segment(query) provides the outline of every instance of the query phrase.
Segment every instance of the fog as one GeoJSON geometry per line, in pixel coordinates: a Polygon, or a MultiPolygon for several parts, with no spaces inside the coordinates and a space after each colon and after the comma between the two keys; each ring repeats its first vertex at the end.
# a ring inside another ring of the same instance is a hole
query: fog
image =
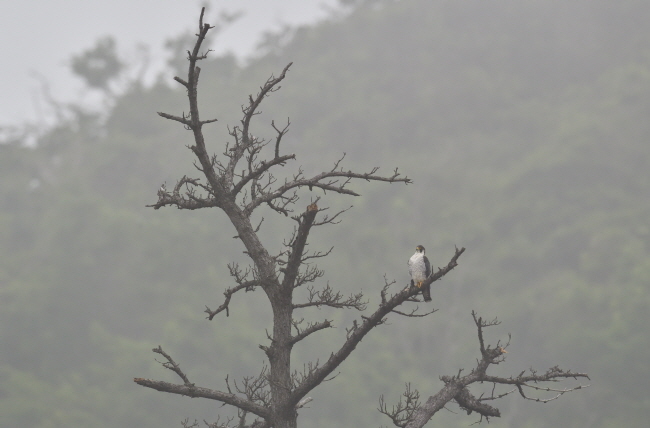
{"type": "Polygon", "coordinates": [[[167,55],[164,50],[164,41],[187,30],[194,30],[195,24],[186,18],[188,10],[196,10],[206,4],[212,17],[222,13],[237,15],[238,19],[222,32],[212,48],[217,52],[231,51],[243,61],[254,53],[263,32],[276,31],[284,26],[312,23],[328,16],[336,4],[335,0],[302,1],[298,0],[269,1],[259,0],[230,0],[205,2],[197,0],[163,0],[154,2],[145,0],[123,1],[104,1],[54,0],[50,1],[4,2],[0,6],[0,38],[4,41],[2,62],[3,78],[0,82],[0,93],[4,101],[0,106],[0,125],[8,126],[29,121],[45,121],[52,117],[45,98],[50,96],[60,102],[77,102],[82,99],[91,104],[98,101],[70,74],[70,58],[93,44],[96,39],[106,36],[115,38],[121,51],[133,62],[139,62],[145,47],[148,51],[147,79],[151,80],[164,68],[167,55]]]}
{"type": "MultiPolygon", "coordinates": [[[[650,124],[650,6],[647,2],[387,1],[345,2],[227,2],[211,5],[205,21],[223,27],[202,65],[199,95],[201,118],[219,120],[204,127],[208,149],[221,160],[231,128],[241,120],[241,107],[269,77],[293,62],[281,89],[266,98],[251,127],[253,135],[272,141],[276,134],[271,125],[292,122],[281,152],[297,156],[274,173],[279,182],[302,169],[308,177],[330,169],[345,155],[340,167],[366,173],[377,165],[385,176],[398,167],[414,184],[351,183],[360,198],[302,188],[294,211],[299,214],[316,197],[329,214],[351,207],[336,225],[317,228],[310,237],[309,250],[334,252],[316,263],[326,274],[314,287],[329,285],[346,295],[364,292],[370,314],[378,305],[384,281],[396,280],[389,292],[400,291],[409,281],[406,262],[420,243],[435,268],[446,264],[458,246],[467,248],[457,268],[432,287],[431,316],[414,319],[391,315],[387,323],[369,334],[340,369],[340,376],[312,391],[313,402],[299,412],[299,427],[391,425],[376,409],[380,395],[393,404],[409,381],[425,400],[443,386],[439,376],[470,372],[480,354],[471,312],[502,322],[485,333],[490,344],[511,340],[506,359],[491,372],[506,377],[533,368],[541,372],[554,366],[590,374],[589,386],[543,404],[512,394],[490,404],[500,408],[502,417],[490,419],[490,427],[642,427],[650,417],[647,403],[650,285],[650,124]],[[246,13],[230,24],[221,11],[246,13]]],[[[31,10],[32,25],[19,5],[4,15],[15,32],[5,33],[4,128],[0,150],[0,234],[0,411],[9,426],[51,427],[94,426],[180,427],[184,419],[213,422],[235,413],[210,401],[165,394],[133,384],[133,377],[181,382],[150,350],[161,345],[199,386],[223,390],[229,381],[258,374],[266,358],[258,345],[267,345],[272,314],[262,290],[234,295],[229,312],[206,321],[204,307],[217,308],[233,283],[227,264],[250,262],[233,227],[218,208],[193,210],[151,209],[162,183],[170,190],[182,176],[201,178],[190,149],[193,135],[155,112],[180,115],[188,111],[185,90],[172,79],[185,73],[185,49],[191,48],[200,2],[116,3],[48,3],[31,10]],[[125,64],[124,69],[101,69],[95,55],[125,64]],[[88,67],[75,74],[68,69],[72,56],[88,67]],[[69,23],[50,27],[54,13],[69,17],[69,23]],[[106,35],[115,37],[115,50],[97,42],[106,35]],[[145,62],[138,44],[149,45],[150,63],[145,62]],[[44,31],[40,39],[24,25],[44,31]]],[[[340,347],[359,312],[321,308],[295,313],[307,322],[333,321],[333,326],[296,345],[291,367],[326,358],[340,347]]],[[[271,254],[280,254],[296,223],[289,217],[262,206],[252,222],[264,219],[258,235],[271,254]]],[[[480,419],[451,403],[428,424],[464,428],[480,419]]],[[[554,391],[530,391],[531,398],[550,399],[554,391]]],[[[490,394],[492,385],[474,385],[472,392],[490,394]]],[[[571,380],[552,387],[574,387],[582,382],[571,380]]],[[[295,299],[306,299],[306,290],[297,290],[295,299]]]]}

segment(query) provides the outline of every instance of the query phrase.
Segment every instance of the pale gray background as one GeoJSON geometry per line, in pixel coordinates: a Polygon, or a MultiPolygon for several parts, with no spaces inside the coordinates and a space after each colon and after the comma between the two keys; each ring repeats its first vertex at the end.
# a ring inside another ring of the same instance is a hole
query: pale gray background
{"type": "Polygon", "coordinates": [[[2,40],[2,77],[0,81],[0,126],[20,124],[26,121],[43,121],[48,119],[47,105],[43,101],[43,82],[47,82],[53,98],[59,101],[83,101],[93,103],[92,96],[72,74],[68,66],[71,56],[91,47],[98,38],[110,35],[116,39],[119,52],[128,58],[137,56],[137,45],[142,44],[149,46],[152,60],[146,76],[151,79],[161,69],[167,56],[163,48],[165,40],[195,27],[201,5],[208,5],[210,17],[216,17],[221,10],[230,13],[241,11],[245,14],[224,31],[214,46],[216,51],[232,51],[242,60],[253,53],[263,31],[278,29],[287,24],[291,25],[312,23],[329,15],[337,4],[337,0],[227,0],[211,1],[187,0],[34,0],[14,1],[3,0],[0,4],[0,33],[2,40]]]}

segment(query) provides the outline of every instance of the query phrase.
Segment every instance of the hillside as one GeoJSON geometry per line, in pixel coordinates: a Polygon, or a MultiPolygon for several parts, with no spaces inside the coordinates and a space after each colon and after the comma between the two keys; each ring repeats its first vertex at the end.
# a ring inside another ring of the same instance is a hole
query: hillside
{"type": "MultiPolygon", "coordinates": [[[[288,175],[302,166],[308,174],[329,168],[346,152],[344,166],[361,170],[379,166],[388,171],[398,167],[416,182],[409,186],[358,185],[362,198],[325,195],[321,201],[332,208],[354,206],[339,225],[315,233],[312,248],[336,248],[321,264],[331,285],[346,293],[362,291],[374,306],[385,275],[401,286],[407,282],[406,261],[417,244],[424,244],[434,265],[446,263],[456,245],[468,248],[458,269],[433,288],[433,305],[440,310],[426,319],[395,319],[366,339],[336,379],[315,392],[312,407],[301,412],[302,427],[389,425],[376,410],[379,395],[396,402],[405,382],[412,382],[426,396],[438,390],[440,377],[472,365],[478,352],[470,311],[503,321],[489,333],[502,340],[512,333],[508,357],[498,372],[516,374],[531,366],[543,370],[555,364],[591,374],[593,386],[545,405],[514,399],[501,402],[502,418],[489,423],[495,427],[643,427],[650,414],[645,386],[648,375],[650,282],[650,124],[650,6],[642,1],[572,3],[402,0],[356,3],[350,10],[316,26],[293,29],[290,38],[269,38],[264,53],[243,67],[227,56],[211,58],[201,72],[202,115],[220,119],[209,131],[210,145],[217,154],[228,139],[226,126],[237,122],[241,105],[269,75],[294,62],[282,89],[268,98],[252,132],[272,137],[271,119],[293,122],[285,146],[298,160],[285,168],[288,175]]],[[[153,210],[144,206],[155,201],[158,186],[194,173],[187,131],[155,115],[158,110],[178,114],[187,106],[171,72],[151,87],[134,82],[101,116],[78,109],[39,137],[36,147],[25,147],[20,140],[0,144],[2,256],[0,262],[0,411],[7,426],[54,427],[87,426],[177,427],[184,418],[214,420],[213,404],[158,394],[133,385],[133,376],[173,380],[154,360],[150,349],[160,344],[196,379],[207,386],[223,387],[223,378],[257,374],[271,316],[259,297],[249,293],[235,302],[230,316],[206,322],[203,307],[218,305],[229,282],[226,263],[246,260],[231,227],[217,211],[153,210]]],[[[322,310],[305,315],[312,319],[333,318],[338,328],[298,351],[297,366],[311,358],[324,358],[341,341],[355,313],[337,314],[322,310]]],[[[269,211],[261,236],[276,250],[294,225],[269,211]]],[[[476,420],[453,407],[430,424],[463,428],[476,420]]],[[[193,21],[199,11],[188,10],[187,21],[193,21]]]]}

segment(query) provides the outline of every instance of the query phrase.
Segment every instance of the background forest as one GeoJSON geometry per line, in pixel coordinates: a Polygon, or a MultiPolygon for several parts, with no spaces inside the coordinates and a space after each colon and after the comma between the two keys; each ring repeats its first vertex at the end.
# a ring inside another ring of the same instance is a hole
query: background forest
{"type": "MultiPolygon", "coordinates": [[[[313,233],[310,249],[335,250],[319,264],[331,285],[347,294],[361,291],[376,306],[385,276],[397,280],[395,291],[408,282],[406,261],[420,243],[435,266],[447,263],[456,245],[468,248],[457,269],[433,287],[433,306],[440,311],[424,319],[395,318],[369,336],[342,366],[341,374],[312,393],[314,401],[299,413],[301,427],[390,425],[376,410],[380,394],[395,402],[409,381],[426,397],[442,387],[438,377],[472,366],[479,352],[471,309],[488,319],[497,315],[503,324],[486,332],[495,341],[513,335],[505,363],[496,368],[500,374],[516,374],[532,366],[540,370],[556,365],[591,374],[592,386],[542,406],[510,395],[500,406],[503,417],[490,422],[491,427],[643,427],[650,418],[650,334],[650,119],[650,3],[642,0],[573,2],[440,1],[406,0],[351,2],[325,22],[268,36],[255,59],[242,66],[231,56],[212,56],[202,64],[200,96],[204,118],[218,117],[219,122],[207,128],[209,149],[219,154],[228,138],[226,126],[236,124],[242,105],[267,77],[294,62],[281,90],[268,99],[254,126],[256,135],[273,137],[270,121],[292,120],[284,149],[299,160],[284,167],[288,175],[302,165],[307,175],[329,168],[346,152],[343,167],[363,170],[379,165],[386,174],[396,166],[416,182],[412,186],[357,184],[361,199],[325,194],[319,204],[341,209],[354,204],[340,225],[313,233]]],[[[158,187],[193,171],[189,132],[155,115],[158,110],[176,114],[187,108],[182,88],[170,79],[185,68],[184,53],[194,34],[182,34],[169,43],[170,67],[153,86],[132,78],[115,90],[110,80],[125,80],[120,66],[93,71],[91,51],[116,59],[115,47],[106,40],[80,56],[75,72],[104,95],[106,108],[99,112],[73,105],[61,107],[58,124],[35,133],[13,134],[0,145],[0,427],[178,427],[185,417],[212,420],[220,410],[214,403],[157,393],[133,384],[133,376],[176,381],[154,361],[153,346],[162,345],[190,376],[208,387],[223,387],[225,379],[258,374],[264,356],[257,345],[265,342],[271,316],[254,292],[236,297],[229,315],[207,322],[203,309],[221,304],[223,290],[231,284],[226,263],[246,260],[232,227],[218,211],[151,210],[158,187]]],[[[322,311],[309,314],[316,319],[332,318],[337,327],[296,350],[299,364],[328,354],[345,336],[345,328],[359,314],[322,311]]],[[[291,233],[292,222],[269,211],[261,234],[272,251],[291,233]]],[[[478,420],[453,406],[430,421],[430,426],[465,427],[478,420]]],[[[194,23],[199,10],[188,10],[185,19],[194,23]]]]}

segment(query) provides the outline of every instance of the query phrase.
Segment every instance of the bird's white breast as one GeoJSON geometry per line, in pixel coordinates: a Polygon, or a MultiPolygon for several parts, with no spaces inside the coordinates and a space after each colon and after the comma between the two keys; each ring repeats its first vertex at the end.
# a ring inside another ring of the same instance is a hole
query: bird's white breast
{"type": "Polygon", "coordinates": [[[426,278],[426,266],[424,260],[424,254],[417,252],[409,259],[409,270],[412,278],[414,282],[423,282],[426,278]]]}

